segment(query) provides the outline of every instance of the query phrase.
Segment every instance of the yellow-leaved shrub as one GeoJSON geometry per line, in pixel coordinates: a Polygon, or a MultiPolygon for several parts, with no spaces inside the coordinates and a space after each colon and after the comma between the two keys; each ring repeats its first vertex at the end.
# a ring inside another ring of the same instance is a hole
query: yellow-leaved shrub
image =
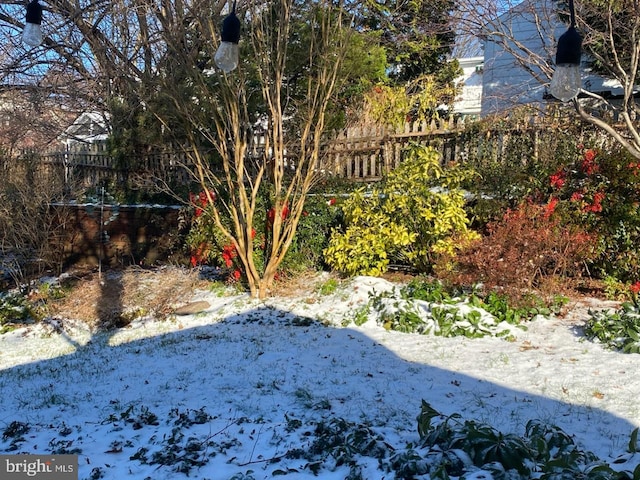
{"type": "Polygon", "coordinates": [[[324,251],[326,262],[335,270],[348,275],[380,275],[387,270],[390,262],[406,264],[421,272],[428,272],[437,258],[442,255],[453,256],[457,248],[478,237],[478,234],[468,228],[469,220],[464,209],[465,203],[464,193],[459,185],[474,172],[454,165],[442,167],[438,150],[421,145],[413,144],[408,149],[405,160],[381,182],[368,192],[361,188],[351,194],[342,206],[345,219],[345,230],[333,230],[328,247],[324,251]]]}

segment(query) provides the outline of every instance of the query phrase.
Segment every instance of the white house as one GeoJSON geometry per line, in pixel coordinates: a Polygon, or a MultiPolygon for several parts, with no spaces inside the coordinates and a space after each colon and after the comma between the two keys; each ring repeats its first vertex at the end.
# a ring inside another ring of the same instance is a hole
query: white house
{"type": "Polygon", "coordinates": [[[526,0],[485,25],[483,36],[484,44],[484,62],[482,104],[482,116],[507,110],[517,105],[545,102],[546,87],[542,82],[546,77],[539,67],[540,63],[551,63],[555,53],[555,39],[567,28],[559,22],[556,12],[556,2],[552,0],[526,0]]]}
{"type": "MultiPolygon", "coordinates": [[[[485,116],[505,111],[522,104],[544,104],[557,101],[549,95],[547,89],[549,79],[539,66],[545,64],[553,66],[555,59],[556,39],[569,27],[558,18],[556,0],[525,0],[487,23],[482,34],[484,56],[458,59],[465,73],[461,79],[465,86],[455,108],[457,112],[463,113],[480,99],[480,115],[485,116]],[[481,70],[473,73],[471,65],[481,66],[481,70]]],[[[583,89],[608,96],[619,94],[621,90],[618,83],[590,73],[583,56],[583,89]]]]}
{"type": "Polygon", "coordinates": [[[107,139],[109,134],[105,117],[105,114],[98,112],[85,112],[80,115],[64,132],[59,138],[67,148],[78,144],[87,144],[105,140],[107,139]]]}
{"type": "Polygon", "coordinates": [[[463,73],[455,81],[461,87],[461,91],[454,101],[454,113],[459,116],[476,118],[480,116],[481,112],[482,93],[483,87],[483,68],[484,56],[473,56],[475,57],[460,58],[458,61],[463,73]]]}

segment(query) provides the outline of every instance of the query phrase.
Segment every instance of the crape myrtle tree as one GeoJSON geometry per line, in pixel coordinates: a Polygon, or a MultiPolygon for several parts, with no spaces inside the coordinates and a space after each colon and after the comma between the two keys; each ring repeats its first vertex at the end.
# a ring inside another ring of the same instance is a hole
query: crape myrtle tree
{"type": "MultiPolygon", "coordinates": [[[[640,158],[640,130],[636,120],[638,109],[636,97],[640,56],[640,2],[636,0],[575,0],[576,25],[583,39],[583,60],[594,72],[619,82],[623,94],[614,97],[585,89],[580,97],[570,102],[581,119],[605,132],[634,157],[640,158]]],[[[568,0],[457,0],[457,31],[497,43],[505,53],[512,56],[514,62],[542,84],[548,84],[553,74],[557,37],[565,31],[561,22],[568,24],[568,0]],[[529,39],[536,37],[538,42],[522,41],[519,19],[524,19],[533,30],[529,34],[529,39]]]]}
{"type": "Polygon", "coordinates": [[[163,98],[159,103],[170,108],[154,112],[169,133],[178,127],[177,138],[183,137],[193,164],[193,173],[206,197],[205,216],[234,248],[252,296],[262,298],[267,295],[280,265],[292,242],[304,207],[305,197],[319,174],[321,147],[332,102],[339,91],[341,67],[349,47],[349,19],[339,7],[330,1],[298,2],[291,0],[246,2],[236,11],[242,20],[241,59],[239,67],[228,75],[217,69],[211,60],[218,42],[218,25],[204,16],[198,26],[199,36],[208,39],[196,50],[171,45],[177,62],[190,67],[188,73],[179,83],[170,75],[165,76],[166,83],[160,86],[163,98]],[[266,194],[270,213],[268,222],[259,222],[263,199],[266,194]],[[260,262],[254,254],[259,240],[256,233],[265,231],[260,262]],[[262,140],[256,145],[258,135],[262,140]]]}

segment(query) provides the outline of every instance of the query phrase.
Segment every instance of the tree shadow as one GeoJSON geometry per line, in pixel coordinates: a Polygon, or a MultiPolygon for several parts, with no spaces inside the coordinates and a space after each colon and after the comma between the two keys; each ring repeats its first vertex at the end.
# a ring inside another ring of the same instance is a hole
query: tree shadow
{"type": "MultiPolygon", "coordinates": [[[[326,327],[315,320],[265,306],[230,315],[223,314],[229,303],[246,301],[241,297],[234,297],[199,314],[98,332],[85,344],[72,337],[66,351],[56,354],[54,348],[48,351],[52,358],[11,366],[0,371],[0,398],[4,399],[0,425],[4,431],[14,421],[30,427],[20,438],[2,436],[0,453],[79,453],[80,478],[89,478],[98,467],[104,479],[186,478],[186,474],[150,462],[178,444],[187,445],[189,437],[207,443],[206,461],[197,467],[195,478],[227,478],[250,467],[260,471],[260,478],[270,478],[278,468],[303,469],[301,460],[286,457],[286,453],[304,445],[312,423],[335,417],[376,427],[404,445],[418,440],[415,425],[422,398],[445,415],[460,413],[466,418],[486,420],[498,429],[522,434],[527,419],[540,418],[576,434],[576,441],[589,451],[611,442],[610,450],[621,453],[634,426],[630,421],[589,405],[580,405],[508,387],[505,383],[490,382],[455,371],[404,359],[363,329],[326,327]],[[275,466],[267,458],[280,458],[275,466]]],[[[30,341],[43,347],[66,342],[55,332],[48,338],[0,336],[1,352],[14,347],[15,341],[31,349],[30,341]]],[[[121,308],[107,295],[100,301],[105,311],[121,308]]],[[[448,353],[455,356],[454,341],[448,353]]],[[[408,346],[416,337],[407,335],[408,346]]]]}
{"type": "Polygon", "coordinates": [[[101,331],[109,331],[115,328],[121,328],[126,326],[129,322],[124,317],[123,297],[124,291],[123,281],[124,273],[122,270],[114,270],[108,269],[101,272],[99,280],[100,291],[96,307],[96,315],[98,319],[97,329],[101,331]]]}
{"type": "Polygon", "coordinates": [[[125,327],[131,322],[125,315],[123,299],[124,293],[124,271],[117,269],[104,270],[100,269],[98,273],[92,272],[62,283],[63,287],[68,283],[75,286],[79,281],[87,285],[88,293],[81,295],[78,301],[73,302],[82,306],[81,311],[73,311],[79,318],[83,318],[87,330],[85,339],[75,338],[66,330],[64,324],[65,320],[56,315],[52,318],[46,318],[45,322],[77,353],[93,342],[98,342],[104,345],[108,345],[110,335],[125,327]],[[87,319],[90,315],[92,320],[87,319]]]}

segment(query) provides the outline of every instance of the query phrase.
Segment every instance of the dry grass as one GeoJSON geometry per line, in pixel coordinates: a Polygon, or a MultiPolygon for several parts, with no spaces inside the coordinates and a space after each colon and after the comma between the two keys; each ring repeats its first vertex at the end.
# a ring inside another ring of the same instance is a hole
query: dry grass
{"type": "Polygon", "coordinates": [[[274,283],[269,293],[273,296],[288,298],[312,295],[319,285],[326,281],[328,277],[323,276],[322,274],[314,271],[304,271],[289,276],[281,277],[274,283]]]}
{"type": "Polygon", "coordinates": [[[46,302],[49,315],[80,320],[95,329],[106,329],[124,326],[137,317],[150,314],[157,318],[163,318],[172,313],[176,307],[187,302],[196,288],[206,288],[207,282],[201,279],[196,271],[173,267],[165,267],[151,270],[132,267],[122,270],[112,270],[105,272],[100,276],[96,272],[80,273],[69,278],[65,283],[69,291],[62,299],[46,302]]]}
{"type": "MultiPolygon", "coordinates": [[[[53,299],[45,295],[39,298],[37,294],[30,299],[46,308],[46,316],[71,319],[82,322],[95,330],[105,330],[125,326],[136,318],[148,315],[158,318],[164,318],[175,313],[176,309],[188,303],[196,289],[207,289],[210,285],[210,280],[203,279],[196,270],[168,266],[154,269],[142,269],[135,266],[120,270],[108,270],[100,276],[94,271],[84,272],[78,271],[64,279],[63,286],[66,292],[63,298],[53,299]]],[[[273,285],[271,295],[283,297],[304,296],[311,296],[328,277],[314,272],[306,272],[294,276],[282,278],[273,285]]]]}

